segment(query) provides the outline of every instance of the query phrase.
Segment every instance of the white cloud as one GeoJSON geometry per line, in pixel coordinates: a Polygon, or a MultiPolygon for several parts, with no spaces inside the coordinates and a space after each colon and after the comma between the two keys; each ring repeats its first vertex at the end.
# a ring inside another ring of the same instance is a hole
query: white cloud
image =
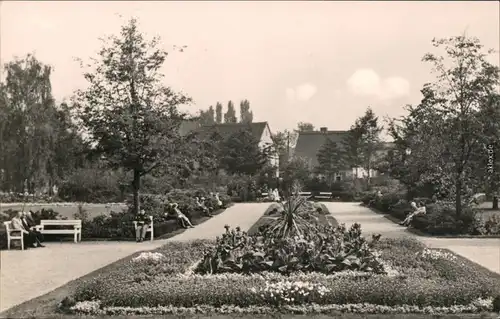
{"type": "Polygon", "coordinates": [[[297,101],[307,101],[311,99],[317,92],[318,91],[315,85],[314,85],[310,83],[304,83],[300,85],[299,85],[294,88],[287,88],[285,94],[286,92],[286,99],[292,102],[297,101]]]}
{"type": "Polygon", "coordinates": [[[359,95],[371,96],[375,96],[381,99],[393,99],[408,95],[410,88],[410,84],[405,78],[394,76],[383,79],[372,69],[358,69],[351,75],[347,81],[347,84],[352,93],[359,95]]]}

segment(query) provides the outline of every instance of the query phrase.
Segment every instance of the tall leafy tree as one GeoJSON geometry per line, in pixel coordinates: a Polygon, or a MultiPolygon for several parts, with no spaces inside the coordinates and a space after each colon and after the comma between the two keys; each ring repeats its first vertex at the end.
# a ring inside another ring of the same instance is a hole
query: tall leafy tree
{"type": "Polygon", "coordinates": [[[341,173],[342,171],[346,169],[346,164],[344,160],[343,153],[340,147],[334,142],[327,138],[325,142],[318,152],[317,155],[318,165],[316,168],[316,172],[326,177],[327,182],[330,186],[335,180],[336,175],[341,173]]]}
{"type": "Polygon", "coordinates": [[[208,110],[204,111],[205,110],[200,110],[200,124],[205,125],[210,125],[215,123],[215,112],[213,108],[213,106],[210,106],[208,110]]]}
{"type": "Polygon", "coordinates": [[[297,130],[300,132],[314,131],[314,125],[310,123],[303,122],[299,122],[297,125],[297,130]]]}
{"type": "Polygon", "coordinates": [[[141,177],[165,166],[174,167],[179,163],[185,163],[190,158],[181,155],[186,155],[186,143],[179,135],[179,126],[184,117],[178,109],[180,105],[190,103],[190,98],[167,87],[162,84],[160,70],[168,54],[160,48],[158,37],[148,42],[138,28],[137,21],[132,19],[122,26],[120,34],[111,36],[105,40],[91,69],[83,74],[89,85],[87,89],[77,92],[77,112],[82,123],[89,133],[89,139],[96,145],[95,150],[100,153],[112,167],[119,167],[132,173],[132,185],[134,200],[134,211],[139,211],[139,194],[141,177]]]}
{"type": "Polygon", "coordinates": [[[215,118],[215,122],[218,124],[222,123],[222,118],[223,120],[222,113],[222,104],[219,102],[216,103],[216,108],[215,112],[216,112],[215,118]]]}
{"type": "Polygon", "coordinates": [[[296,145],[298,134],[296,131],[283,130],[285,131],[280,131],[273,134],[273,141],[275,148],[274,148],[277,153],[279,160],[280,168],[284,168],[284,166],[289,159],[292,152],[296,145]]]}
{"type": "MultiPolygon", "coordinates": [[[[368,107],[364,115],[357,120],[351,132],[352,136],[359,138],[358,143],[358,151],[356,155],[358,159],[366,173],[366,177],[367,185],[370,186],[371,171],[376,168],[377,162],[380,158],[379,153],[381,149],[381,142],[380,135],[383,129],[383,128],[378,122],[378,118],[370,107],[368,107]]],[[[348,152],[352,155],[354,153],[348,152]]]]}
{"type": "Polygon", "coordinates": [[[481,123],[481,118],[478,114],[484,106],[489,97],[497,93],[499,85],[499,68],[491,64],[487,59],[487,55],[494,51],[484,51],[483,46],[477,38],[462,35],[441,39],[435,39],[431,42],[436,49],[441,49],[443,53],[428,53],[423,57],[423,61],[431,64],[436,78],[435,82],[424,85],[434,97],[433,110],[439,115],[431,126],[433,135],[440,137],[443,144],[443,153],[451,170],[449,172],[455,187],[455,206],[457,215],[461,214],[462,210],[463,196],[471,193],[470,183],[473,179],[472,174],[475,163],[472,156],[491,143],[491,136],[485,136],[484,124],[481,123]]]}
{"type": "Polygon", "coordinates": [[[52,69],[38,60],[30,54],[25,57],[8,63],[4,67],[6,76],[5,82],[0,85],[0,100],[3,118],[0,128],[2,137],[1,167],[3,180],[3,188],[21,191],[26,190],[32,192],[50,183],[55,177],[51,168],[57,165],[54,161],[56,144],[58,138],[57,133],[59,125],[57,120],[55,102],[52,96],[50,78],[52,69]]]}
{"type": "Polygon", "coordinates": [[[222,143],[221,150],[221,161],[222,167],[228,172],[232,174],[254,175],[267,163],[267,155],[260,149],[258,140],[249,129],[243,129],[233,134],[226,140],[222,143]]]}
{"type": "Polygon", "coordinates": [[[227,123],[237,123],[236,111],[235,110],[234,103],[231,101],[229,101],[226,113],[224,115],[224,122],[227,123]]]}
{"type": "Polygon", "coordinates": [[[253,113],[254,112],[250,111],[250,102],[246,99],[240,102],[240,122],[243,123],[252,123],[253,121],[253,113]]]}

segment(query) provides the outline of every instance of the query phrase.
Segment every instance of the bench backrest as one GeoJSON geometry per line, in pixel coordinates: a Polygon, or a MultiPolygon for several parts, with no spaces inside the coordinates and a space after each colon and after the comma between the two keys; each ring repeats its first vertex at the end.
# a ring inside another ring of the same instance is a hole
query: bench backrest
{"type": "Polygon", "coordinates": [[[81,220],[41,220],[40,223],[41,226],[50,225],[52,226],[57,225],[62,225],[77,226],[81,226],[82,222],[81,220]]]}
{"type": "Polygon", "coordinates": [[[332,192],[320,192],[320,195],[332,195],[332,192]]]}
{"type": "Polygon", "coordinates": [[[12,222],[11,221],[7,221],[3,223],[5,226],[8,233],[11,229],[11,224],[12,222]]]}

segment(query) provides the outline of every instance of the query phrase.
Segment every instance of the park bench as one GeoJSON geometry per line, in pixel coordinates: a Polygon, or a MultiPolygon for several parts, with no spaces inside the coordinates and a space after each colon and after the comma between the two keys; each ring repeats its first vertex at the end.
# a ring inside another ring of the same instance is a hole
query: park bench
{"type": "Polygon", "coordinates": [[[265,197],[264,198],[269,196],[269,193],[265,192],[262,192],[261,195],[261,197],[265,197]]]}
{"type": "Polygon", "coordinates": [[[74,234],[74,242],[76,243],[81,240],[82,220],[41,220],[39,225],[34,228],[38,231],[43,234],[74,234]],[[72,229],[61,229],[63,228],[55,229],[46,229],[47,225],[49,228],[54,226],[61,227],[72,227],[72,229]]]}
{"type": "MultiPolygon", "coordinates": [[[[150,221],[151,221],[148,227],[147,232],[150,232],[151,237],[150,238],[151,241],[153,241],[154,237],[153,219],[153,216],[149,216],[150,221]]],[[[134,231],[136,231],[137,230],[137,226],[138,222],[137,221],[133,221],[134,225],[134,231]]]]}
{"type": "Polygon", "coordinates": [[[5,221],[4,224],[6,228],[7,240],[7,246],[8,250],[10,250],[11,244],[11,240],[20,240],[21,246],[21,250],[24,250],[24,243],[23,236],[21,231],[12,229],[11,221],[5,221]],[[14,231],[20,234],[17,236],[13,235],[14,231]]]}
{"type": "Polygon", "coordinates": [[[299,192],[299,196],[304,196],[308,198],[311,198],[312,197],[312,193],[310,192],[299,192]]]}
{"type": "Polygon", "coordinates": [[[315,196],[315,199],[331,199],[332,195],[332,192],[320,192],[319,195],[315,196]]]}

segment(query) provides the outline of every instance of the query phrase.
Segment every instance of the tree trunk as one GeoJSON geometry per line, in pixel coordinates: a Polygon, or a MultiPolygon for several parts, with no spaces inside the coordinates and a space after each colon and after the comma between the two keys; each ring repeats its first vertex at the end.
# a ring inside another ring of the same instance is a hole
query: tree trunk
{"type": "Polygon", "coordinates": [[[494,196],[493,198],[493,202],[492,209],[497,210],[499,209],[499,200],[498,196],[494,196]]]}
{"type": "Polygon", "coordinates": [[[461,203],[462,198],[461,194],[462,186],[462,182],[460,178],[461,177],[459,177],[455,184],[456,186],[455,206],[456,210],[456,216],[460,216],[462,211],[462,201],[461,203]]]}
{"type": "Polygon", "coordinates": [[[139,196],[140,182],[140,173],[138,170],[134,170],[132,185],[133,193],[133,197],[134,213],[137,215],[140,209],[140,200],[139,196]]]}

